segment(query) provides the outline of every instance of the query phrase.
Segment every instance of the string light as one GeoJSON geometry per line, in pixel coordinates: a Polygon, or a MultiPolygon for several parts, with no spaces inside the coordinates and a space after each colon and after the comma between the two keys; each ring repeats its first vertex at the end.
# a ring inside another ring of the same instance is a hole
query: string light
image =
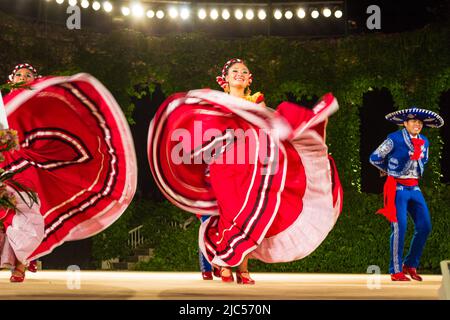
{"type": "MultiPolygon", "coordinates": [[[[226,2],[220,3],[211,3],[201,2],[203,7],[197,6],[195,2],[191,1],[184,2],[175,0],[176,1],[123,0],[119,0],[115,3],[123,3],[120,11],[123,16],[132,16],[136,18],[140,18],[146,16],[150,19],[156,18],[163,19],[166,15],[174,20],[178,18],[184,20],[188,20],[191,15],[191,10],[196,10],[196,15],[199,20],[204,20],[209,17],[211,21],[217,21],[220,17],[227,22],[232,17],[237,20],[245,19],[250,21],[256,18],[260,20],[266,20],[271,8],[268,3],[243,3],[235,4],[226,2]],[[150,1],[152,5],[156,4],[161,8],[157,10],[150,9],[150,1]],[[164,10],[161,6],[168,3],[169,1],[172,6],[164,10]],[[224,7],[229,5],[229,9],[224,7]]],[[[319,2],[315,2],[313,7],[310,3],[302,2],[289,2],[278,4],[276,8],[273,8],[273,19],[280,20],[284,19],[291,20],[295,16],[301,19],[305,19],[308,13],[313,19],[334,17],[337,19],[343,18],[343,1],[330,1],[328,7],[326,1],[319,2]]],[[[71,0],[55,0],[57,4],[61,5],[66,3],[70,6],[75,6],[79,5],[86,10],[91,6],[94,11],[99,11],[102,7],[105,13],[111,13],[114,8],[113,1],[71,0]]],[[[49,2],[54,0],[45,0],[49,2]]]]}
{"type": "Polygon", "coordinates": [[[252,20],[254,17],[254,13],[252,9],[248,9],[245,14],[246,19],[248,20],[252,20]]]}
{"type": "Polygon", "coordinates": [[[213,20],[217,20],[219,16],[218,10],[216,9],[212,9],[210,12],[210,18],[213,20]]]}
{"type": "Polygon", "coordinates": [[[187,8],[182,8],[180,11],[180,16],[182,20],[186,20],[189,19],[190,15],[190,10],[187,8]]]}
{"type": "Polygon", "coordinates": [[[130,8],[126,7],[122,7],[121,10],[122,14],[125,16],[129,16],[131,12],[130,8]]]}
{"type": "Polygon", "coordinates": [[[92,5],[92,8],[96,11],[98,11],[101,7],[101,5],[98,1],[94,1],[92,5]]]}
{"type": "Polygon", "coordinates": [[[242,11],[243,10],[237,9],[234,14],[234,15],[237,20],[241,20],[242,19],[244,15],[242,11]]]}
{"type": "Polygon", "coordinates": [[[160,10],[159,9],[156,13],[156,17],[159,19],[163,19],[165,15],[164,11],[160,10]]]}
{"type": "Polygon", "coordinates": [[[332,13],[330,9],[328,8],[324,8],[322,11],[323,16],[327,18],[331,16],[332,13]]]}
{"type": "Polygon", "coordinates": [[[113,6],[112,5],[109,1],[105,1],[103,4],[103,7],[105,11],[109,13],[110,12],[113,10],[113,6]]]}
{"type": "Polygon", "coordinates": [[[206,10],[202,8],[202,10],[201,8],[198,12],[198,15],[199,19],[204,20],[207,16],[206,10]]]}
{"type": "Polygon", "coordinates": [[[143,17],[144,14],[144,10],[141,4],[140,3],[136,3],[132,5],[131,11],[133,15],[134,16],[138,18],[139,18],[143,17]]]}
{"type": "Polygon", "coordinates": [[[265,10],[261,9],[258,12],[258,17],[261,21],[262,20],[266,19],[267,15],[265,10]]]}
{"type": "Polygon", "coordinates": [[[305,10],[303,8],[299,8],[297,11],[297,16],[301,19],[305,18],[306,14],[305,10]]]}
{"type": "Polygon", "coordinates": [[[293,15],[292,11],[289,10],[285,12],[285,18],[289,20],[292,19],[293,15]]]}
{"type": "Polygon", "coordinates": [[[178,16],[178,10],[176,8],[172,7],[170,8],[169,9],[169,16],[173,19],[177,18],[178,16]]]}
{"type": "Polygon", "coordinates": [[[229,11],[226,9],[225,8],[222,12],[222,17],[224,20],[228,20],[230,17],[231,16],[229,11]]]}
{"type": "Polygon", "coordinates": [[[278,9],[274,11],[274,17],[276,20],[280,20],[282,18],[282,14],[281,10],[278,9]]]}
{"type": "Polygon", "coordinates": [[[88,0],[82,0],[81,3],[81,7],[85,9],[86,9],[88,8],[90,4],[88,0]]]}

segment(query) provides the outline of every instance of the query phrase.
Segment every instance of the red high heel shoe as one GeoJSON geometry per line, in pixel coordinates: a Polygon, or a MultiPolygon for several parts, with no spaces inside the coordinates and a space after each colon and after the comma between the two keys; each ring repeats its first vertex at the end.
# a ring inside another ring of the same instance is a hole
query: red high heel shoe
{"type": "Polygon", "coordinates": [[[234,278],[232,273],[231,268],[221,267],[220,272],[220,276],[222,280],[222,282],[231,283],[229,282],[234,282],[234,278]],[[223,274],[224,270],[228,270],[230,271],[230,275],[228,276],[224,276],[223,274]]]}
{"type": "Polygon", "coordinates": [[[403,268],[403,272],[404,274],[408,274],[412,277],[411,278],[417,281],[421,281],[423,280],[421,276],[417,274],[417,272],[416,268],[408,267],[404,265],[403,268]]]}
{"type": "Polygon", "coordinates": [[[412,281],[402,272],[397,272],[399,273],[391,274],[391,280],[394,281],[412,281]]]}
{"type": "Polygon", "coordinates": [[[220,278],[221,276],[220,272],[220,268],[214,267],[213,265],[213,273],[214,277],[220,278]]]}
{"type": "Polygon", "coordinates": [[[251,284],[251,285],[255,284],[255,282],[250,276],[248,271],[241,271],[237,270],[236,273],[237,283],[240,284],[251,284]],[[242,276],[245,275],[247,276],[242,276]]]}
{"type": "Polygon", "coordinates": [[[25,278],[25,271],[22,271],[18,269],[14,269],[12,274],[10,278],[10,282],[23,282],[25,278]],[[15,274],[13,273],[17,273],[20,275],[15,274]]]}
{"type": "Polygon", "coordinates": [[[202,271],[202,276],[203,280],[213,280],[213,276],[211,271],[204,271],[203,273],[202,271]]]}
{"type": "Polygon", "coordinates": [[[31,272],[36,273],[38,269],[37,262],[38,261],[34,260],[30,262],[27,269],[31,272]]]}

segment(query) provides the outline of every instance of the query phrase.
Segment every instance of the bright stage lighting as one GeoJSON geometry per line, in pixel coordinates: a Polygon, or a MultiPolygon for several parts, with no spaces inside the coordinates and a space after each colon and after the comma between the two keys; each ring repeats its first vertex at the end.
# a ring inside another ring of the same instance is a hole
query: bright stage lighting
{"type": "Polygon", "coordinates": [[[176,8],[172,7],[170,8],[169,9],[169,16],[173,19],[177,18],[178,16],[178,10],[176,8]]]}
{"type": "Polygon", "coordinates": [[[210,18],[213,20],[217,20],[219,16],[218,10],[216,9],[212,9],[210,12],[210,18]]]}
{"type": "Polygon", "coordinates": [[[245,14],[246,19],[248,20],[252,20],[254,17],[254,11],[250,9],[248,9],[245,14]]]}
{"type": "Polygon", "coordinates": [[[122,6],[121,11],[124,16],[126,16],[130,15],[131,11],[128,7],[123,7],[122,6]]]}
{"type": "Polygon", "coordinates": [[[237,9],[234,14],[234,15],[237,20],[241,20],[242,19],[244,15],[242,11],[243,10],[237,9]]]}
{"type": "Polygon", "coordinates": [[[318,10],[314,9],[311,13],[311,17],[314,19],[318,18],[319,16],[320,15],[318,10]]]}
{"type": "Polygon", "coordinates": [[[280,20],[282,17],[283,16],[281,10],[278,9],[274,11],[274,18],[278,20],[280,20]]]}
{"type": "Polygon", "coordinates": [[[88,0],[82,0],[81,3],[81,7],[85,9],[89,7],[90,4],[88,0]]]}
{"type": "Polygon", "coordinates": [[[285,18],[288,20],[292,19],[293,15],[292,11],[289,10],[285,12],[285,18]]]}
{"type": "Polygon", "coordinates": [[[77,0],[69,0],[68,3],[70,6],[76,6],[77,4],[77,0]]]}
{"type": "Polygon", "coordinates": [[[334,12],[334,16],[339,19],[340,18],[343,16],[343,12],[341,10],[337,10],[334,12]]]}
{"type": "Polygon", "coordinates": [[[261,9],[258,12],[258,17],[261,21],[262,20],[266,19],[267,15],[265,10],[261,9]]]}
{"type": "Polygon", "coordinates": [[[323,16],[327,18],[331,16],[332,13],[330,9],[328,8],[324,8],[322,11],[323,16]]]}
{"type": "Polygon", "coordinates": [[[101,5],[98,1],[94,1],[92,5],[92,8],[96,11],[98,11],[101,7],[101,5]]]}
{"type": "Polygon", "coordinates": [[[55,1],[59,4],[63,4],[64,2],[64,0],[57,0],[55,1]]]}
{"type": "Polygon", "coordinates": [[[303,8],[299,8],[297,11],[297,16],[301,19],[305,18],[306,14],[305,10],[303,8]]]}
{"type": "Polygon", "coordinates": [[[147,17],[149,18],[153,18],[155,16],[155,12],[152,10],[148,10],[146,14],[147,17]]]}
{"type": "Polygon", "coordinates": [[[134,16],[138,18],[139,18],[143,17],[144,13],[144,10],[142,6],[138,3],[137,3],[132,6],[131,11],[133,15],[134,16]]]}
{"type": "Polygon", "coordinates": [[[109,13],[110,12],[113,10],[113,6],[112,5],[109,1],[105,1],[103,4],[103,7],[105,11],[109,13]]]}
{"type": "Polygon", "coordinates": [[[187,20],[190,16],[190,12],[188,8],[182,8],[180,11],[180,18],[183,20],[187,20]]]}
{"type": "Polygon", "coordinates": [[[201,9],[198,11],[198,15],[199,19],[204,20],[207,16],[206,10],[205,9],[201,9]]]}
{"type": "Polygon", "coordinates": [[[231,16],[229,11],[226,9],[225,8],[222,12],[222,17],[224,20],[228,20],[230,17],[231,16]]]}
{"type": "Polygon", "coordinates": [[[156,13],[156,17],[159,19],[163,19],[165,15],[164,11],[160,10],[159,9],[156,13]]]}

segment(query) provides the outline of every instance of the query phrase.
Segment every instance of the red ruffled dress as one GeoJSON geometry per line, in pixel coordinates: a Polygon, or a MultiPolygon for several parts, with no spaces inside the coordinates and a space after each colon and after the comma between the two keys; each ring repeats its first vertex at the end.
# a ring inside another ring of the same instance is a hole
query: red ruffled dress
{"type": "Polygon", "coordinates": [[[14,265],[16,257],[23,264],[49,253],[58,246],[67,241],[84,239],[99,233],[119,218],[133,198],[137,181],[137,170],[133,139],[126,120],[119,106],[112,95],[98,80],[87,74],[78,74],[70,77],[47,77],[31,83],[32,89],[15,90],[4,98],[9,127],[18,131],[20,150],[4,153],[6,160],[0,164],[1,168],[7,172],[17,172],[14,179],[36,191],[39,202],[30,207],[17,196],[19,210],[0,211],[0,217],[3,221],[5,232],[0,237],[0,266],[14,265]]]}
{"type": "Polygon", "coordinates": [[[303,258],[315,250],[332,229],[342,209],[343,193],[334,162],[328,154],[325,142],[325,129],[328,116],[338,109],[337,100],[329,93],[312,110],[287,102],[282,103],[275,111],[246,100],[213,90],[202,89],[173,95],[163,103],[150,125],[148,141],[148,154],[151,170],[160,189],[170,201],[179,207],[195,214],[212,215],[200,227],[199,244],[204,254],[211,263],[223,266],[235,266],[240,264],[246,255],[267,262],[287,262],[303,258]]]}

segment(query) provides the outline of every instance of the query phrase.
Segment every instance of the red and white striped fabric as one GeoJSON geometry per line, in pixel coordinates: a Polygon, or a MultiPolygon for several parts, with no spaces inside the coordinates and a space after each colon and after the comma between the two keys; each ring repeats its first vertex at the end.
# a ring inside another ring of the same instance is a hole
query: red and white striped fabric
{"type": "Polygon", "coordinates": [[[201,225],[199,241],[201,249],[210,262],[223,266],[237,266],[246,255],[267,262],[286,262],[303,258],[316,249],[333,227],[342,209],[343,192],[333,160],[328,155],[325,139],[325,129],[328,116],[338,109],[337,100],[329,93],[311,110],[286,102],[282,103],[275,112],[248,101],[215,90],[203,89],[173,95],[166,100],[158,111],[150,126],[148,141],[148,153],[151,170],[160,189],[171,202],[183,209],[193,213],[212,215],[201,225]]]}
{"type": "MultiPolygon", "coordinates": [[[[93,236],[106,228],[119,218],[131,201],[136,190],[137,178],[136,158],[132,136],[125,118],[118,104],[111,94],[98,80],[87,74],[79,74],[69,77],[47,77],[31,83],[32,90],[26,89],[16,90],[5,97],[5,106],[10,128],[17,130],[21,147],[18,151],[5,153],[6,160],[0,164],[5,171],[22,171],[16,174],[15,179],[36,191],[40,202],[39,210],[44,220],[44,234],[40,243],[27,247],[28,252],[20,254],[28,260],[33,260],[47,254],[66,241],[78,240],[93,236]]],[[[18,213],[8,212],[4,218],[6,229],[6,236],[15,237],[11,231],[20,220],[18,213]]],[[[9,239],[10,243],[20,241],[16,239],[9,239]]]]}

